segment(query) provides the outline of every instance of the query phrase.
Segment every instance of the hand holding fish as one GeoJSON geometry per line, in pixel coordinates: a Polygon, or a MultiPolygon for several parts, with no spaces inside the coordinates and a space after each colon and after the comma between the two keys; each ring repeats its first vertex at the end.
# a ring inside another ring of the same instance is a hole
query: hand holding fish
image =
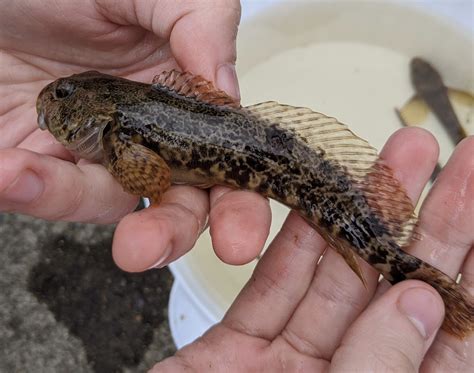
{"type": "Polygon", "coordinates": [[[72,3],[56,3],[60,10],[52,13],[44,6],[13,4],[0,17],[5,27],[0,30],[1,64],[12,66],[10,70],[0,68],[0,90],[5,98],[0,109],[0,180],[0,210],[26,213],[45,218],[108,223],[120,220],[114,240],[114,260],[130,272],[168,264],[189,250],[209,219],[215,251],[225,261],[238,264],[251,260],[260,252],[269,229],[270,215],[267,201],[256,194],[238,189],[249,189],[283,202],[303,216],[306,223],[293,212],[279,236],[260,263],[254,276],[222,323],[207,334],[206,351],[198,344],[165,363],[209,367],[206,353],[221,352],[218,358],[228,365],[230,352],[236,364],[260,364],[262,347],[269,347],[269,363],[275,363],[275,371],[307,362],[309,368],[324,367],[329,360],[345,369],[344,355],[348,362],[380,351],[377,362],[399,351],[400,366],[418,367],[442,320],[442,307],[434,291],[425,285],[407,282],[383,293],[377,289],[377,274],[355,255],[362,257],[393,283],[414,277],[433,285],[446,302],[445,329],[466,340],[461,341],[441,332],[432,348],[451,366],[454,361],[472,365],[472,253],[472,138],[462,142],[423,208],[419,228],[423,241],[410,240],[415,220],[412,208],[435,163],[436,144],[428,133],[411,129],[399,132],[389,142],[379,160],[375,150],[334,119],[307,109],[269,102],[245,108],[238,107],[233,63],[239,7],[229,0],[224,8],[206,7],[207,2],[183,2],[181,7],[166,1],[120,2],[101,0],[90,7],[72,3]],[[58,80],[43,89],[37,103],[39,126],[50,130],[66,148],[53,141],[48,132],[35,131],[33,115],[34,99],[41,86],[55,77],[94,68],[115,76],[89,72],[58,80]],[[152,85],[115,77],[119,75],[146,82],[158,69],[169,69],[193,70],[234,95],[233,99],[199,76],[172,71],[158,76],[152,85]],[[132,195],[150,196],[157,207],[130,214],[138,199],[132,195]],[[399,294],[413,285],[421,295],[418,302],[399,294]],[[171,182],[214,187],[211,192],[185,185],[168,188],[171,182]],[[366,355],[352,355],[337,347],[353,346],[366,355]],[[451,279],[462,269],[464,290],[451,279]],[[320,264],[316,263],[328,243],[339,252],[328,250],[320,264]],[[364,283],[354,281],[341,256],[364,283]],[[460,354],[457,360],[442,350],[446,346],[460,354]],[[88,160],[75,161],[72,152],[88,160]],[[110,173],[105,168],[89,161],[100,161],[110,173]],[[56,48],[44,48],[46,41],[56,48]]]}
{"type": "MultiPolygon", "coordinates": [[[[329,250],[318,264],[318,260],[328,244],[296,214],[292,213],[258,265],[254,275],[233,304],[221,323],[213,327],[197,341],[185,347],[176,355],[156,365],[153,372],[176,372],[189,368],[196,371],[218,372],[222,371],[235,372],[246,371],[279,372],[295,371],[308,372],[335,371],[379,372],[383,371],[406,372],[472,372],[474,365],[474,334],[462,341],[439,329],[443,316],[443,304],[438,294],[421,282],[408,280],[391,287],[384,281],[377,283],[377,273],[364,264],[363,270],[367,277],[367,289],[358,281],[340,256],[329,250]]],[[[459,272],[463,275],[461,282],[472,296],[474,292],[474,235],[472,224],[474,220],[474,137],[470,137],[460,143],[424,203],[420,218],[420,230],[424,239],[416,242],[407,250],[452,276],[459,272]]],[[[389,139],[381,155],[392,168],[413,201],[417,200],[437,160],[437,145],[432,136],[421,129],[401,129],[389,139]]]]}
{"type": "Polygon", "coordinates": [[[119,225],[114,242],[114,256],[120,266],[129,271],[143,270],[161,260],[165,264],[179,257],[192,247],[210,212],[210,225],[217,254],[226,262],[242,263],[253,259],[261,250],[269,228],[270,220],[268,201],[256,194],[219,187],[208,193],[196,188],[182,186],[173,189],[164,198],[163,209],[126,216],[136,207],[138,199],[124,192],[104,168],[82,161],[78,162],[46,132],[38,129],[35,108],[36,95],[46,83],[62,76],[90,69],[94,69],[148,82],[160,71],[176,68],[191,70],[211,80],[235,97],[239,96],[233,65],[235,61],[235,40],[240,13],[239,1],[221,1],[219,8],[207,1],[181,2],[179,6],[173,1],[101,1],[86,2],[64,1],[23,2],[1,2],[0,23],[0,162],[0,210],[19,212],[47,219],[105,223],[116,222],[127,216],[119,225]],[[155,243],[150,251],[149,242],[155,243]]]}

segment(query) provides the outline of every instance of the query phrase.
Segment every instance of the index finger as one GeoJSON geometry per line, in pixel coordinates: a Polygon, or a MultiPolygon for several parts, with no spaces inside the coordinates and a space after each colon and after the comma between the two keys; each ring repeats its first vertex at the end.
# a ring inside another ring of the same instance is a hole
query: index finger
{"type": "Polygon", "coordinates": [[[0,151],[0,210],[7,212],[16,212],[50,220],[60,220],[107,224],[116,222],[129,212],[133,211],[138,202],[138,198],[125,192],[103,166],[95,164],[85,164],[79,165],[50,156],[36,153],[22,149],[5,149],[0,151]]]}

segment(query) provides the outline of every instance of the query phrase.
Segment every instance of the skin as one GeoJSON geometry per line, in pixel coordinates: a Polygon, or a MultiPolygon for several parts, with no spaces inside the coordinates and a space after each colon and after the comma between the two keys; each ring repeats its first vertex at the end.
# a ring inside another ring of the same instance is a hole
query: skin
{"type": "MultiPolygon", "coordinates": [[[[70,2],[62,2],[61,13],[48,11],[56,4],[17,2],[4,4],[0,16],[0,148],[0,207],[1,211],[16,211],[46,218],[99,222],[117,221],[134,207],[136,200],[124,193],[105,170],[98,166],[72,162],[71,156],[45,133],[37,130],[34,102],[41,87],[56,77],[94,68],[148,82],[159,69],[168,69],[178,62],[181,67],[218,81],[214,74],[218,65],[234,59],[233,39],[237,14],[230,16],[221,8],[217,18],[212,12],[186,11],[181,5],[155,13],[151,11],[159,1],[123,2],[111,6],[102,1],[103,12],[98,12],[94,2],[81,3],[79,10],[70,2]],[[173,29],[175,51],[169,61],[161,61],[170,35],[159,32],[178,19],[180,26],[173,29]],[[30,174],[19,180],[20,172],[28,169],[43,179],[44,185],[39,189],[32,188],[30,174]],[[52,40],[50,30],[66,30],[75,37],[57,37],[52,40]],[[152,39],[150,20],[161,27],[153,30],[158,40],[152,39]],[[215,27],[221,21],[218,34],[201,25],[215,27]],[[29,35],[19,43],[12,35],[29,35]],[[148,35],[148,42],[137,42],[144,35],[148,35]],[[145,55],[151,56],[140,66],[145,55]]],[[[435,330],[443,316],[435,293],[423,284],[406,281],[385,294],[382,287],[376,295],[377,300],[362,314],[374,294],[376,275],[363,265],[370,292],[359,283],[339,256],[330,250],[316,269],[316,259],[326,246],[322,239],[298,217],[290,216],[266,260],[255,275],[255,286],[249,286],[223,324],[211,330],[204,338],[161,365],[163,370],[174,371],[190,364],[197,370],[209,369],[210,355],[215,369],[225,366],[227,371],[237,371],[243,362],[283,370],[282,362],[306,362],[325,368],[329,359],[340,364],[334,368],[369,369],[383,370],[406,364],[412,370],[423,361],[422,371],[469,371],[473,368],[472,338],[462,342],[440,332],[435,340],[422,338],[413,324],[395,324],[386,318],[406,286],[426,289],[434,295],[431,301],[418,303],[416,294],[409,300],[427,312],[420,316],[435,330]],[[291,339],[283,335],[286,329],[294,335],[291,339]],[[315,319],[315,309],[321,310],[315,319]]],[[[120,222],[115,236],[114,257],[122,268],[138,271],[160,260],[163,266],[186,252],[203,226],[211,205],[209,221],[216,253],[227,262],[240,263],[247,261],[258,253],[267,234],[270,219],[267,201],[251,193],[215,189],[208,195],[194,188],[181,186],[172,188],[165,194],[160,208],[128,215],[120,222]]],[[[473,177],[472,138],[463,141],[437,183],[423,210],[420,222],[427,237],[409,251],[453,276],[462,268],[465,287],[472,293],[474,257],[471,250],[474,240],[472,229],[473,177]]],[[[437,158],[436,144],[430,135],[416,129],[407,129],[397,133],[386,145],[383,155],[415,201],[437,158]]],[[[231,93],[230,89],[217,81],[217,85],[231,93]]]]}

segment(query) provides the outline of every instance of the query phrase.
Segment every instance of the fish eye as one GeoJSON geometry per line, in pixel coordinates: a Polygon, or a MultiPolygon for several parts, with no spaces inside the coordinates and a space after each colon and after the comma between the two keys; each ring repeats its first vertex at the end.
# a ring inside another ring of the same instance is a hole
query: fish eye
{"type": "Polygon", "coordinates": [[[73,93],[75,88],[71,83],[67,82],[60,82],[56,87],[53,92],[53,95],[55,99],[64,99],[68,97],[73,93]]]}

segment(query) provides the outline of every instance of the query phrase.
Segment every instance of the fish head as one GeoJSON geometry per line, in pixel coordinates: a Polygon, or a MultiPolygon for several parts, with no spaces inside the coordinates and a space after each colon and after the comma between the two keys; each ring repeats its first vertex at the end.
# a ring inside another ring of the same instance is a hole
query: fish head
{"type": "Polygon", "coordinates": [[[442,82],[441,77],[437,71],[430,63],[420,57],[416,57],[411,60],[410,64],[411,78],[413,84],[415,88],[419,91],[425,92],[438,89],[442,86],[442,82]]]}
{"type": "Polygon", "coordinates": [[[97,161],[101,155],[101,140],[105,130],[113,124],[115,105],[113,98],[114,84],[117,80],[126,80],[106,75],[95,71],[88,71],[67,77],[57,79],[43,88],[37,99],[36,105],[39,127],[44,130],[49,130],[57,140],[73,153],[82,158],[97,161]]]}

